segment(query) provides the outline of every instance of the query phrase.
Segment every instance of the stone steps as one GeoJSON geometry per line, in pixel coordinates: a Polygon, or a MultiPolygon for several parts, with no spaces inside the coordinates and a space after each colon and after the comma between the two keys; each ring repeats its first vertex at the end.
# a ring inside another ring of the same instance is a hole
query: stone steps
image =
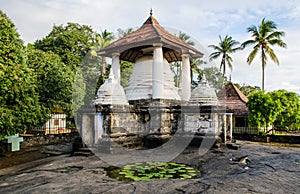
{"type": "Polygon", "coordinates": [[[86,156],[86,157],[94,155],[94,153],[88,148],[80,148],[79,151],[74,152],[73,155],[74,156],[86,156]]]}

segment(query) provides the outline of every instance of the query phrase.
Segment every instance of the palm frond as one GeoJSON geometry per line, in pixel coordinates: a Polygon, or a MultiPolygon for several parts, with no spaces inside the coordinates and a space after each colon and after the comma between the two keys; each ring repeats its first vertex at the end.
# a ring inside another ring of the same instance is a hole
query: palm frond
{"type": "Polygon", "coordinates": [[[277,64],[279,65],[279,61],[272,48],[268,47],[265,48],[265,49],[267,53],[270,57],[272,61],[273,61],[277,64]]]}
{"type": "Polygon", "coordinates": [[[190,45],[194,46],[196,44],[191,40],[190,39],[191,37],[185,33],[180,31],[178,35],[177,36],[177,37],[185,42],[190,45]]]}
{"type": "Polygon", "coordinates": [[[248,40],[246,41],[241,44],[241,48],[243,49],[247,46],[255,44],[257,42],[254,40],[248,40]]]}
{"type": "Polygon", "coordinates": [[[220,52],[213,52],[215,53],[211,53],[209,57],[210,62],[211,61],[220,57],[222,53],[220,52]]]}
{"type": "Polygon", "coordinates": [[[272,40],[268,40],[268,43],[273,46],[274,45],[276,45],[280,47],[287,48],[286,42],[285,44],[281,39],[270,39],[272,40]]]}
{"type": "Polygon", "coordinates": [[[259,35],[259,33],[257,27],[253,25],[253,26],[247,28],[247,32],[251,33],[252,37],[258,37],[259,35]]]}
{"type": "Polygon", "coordinates": [[[207,46],[209,47],[220,52],[222,51],[222,48],[218,47],[220,46],[212,45],[207,46]]]}
{"type": "Polygon", "coordinates": [[[271,33],[265,38],[268,40],[276,38],[279,38],[280,40],[280,38],[285,36],[285,32],[281,31],[275,31],[271,33]]]}
{"type": "Polygon", "coordinates": [[[254,48],[249,55],[247,59],[247,63],[250,65],[257,54],[259,50],[259,47],[254,47],[254,48]]]}
{"type": "Polygon", "coordinates": [[[232,59],[228,54],[226,58],[225,58],[228,66],[230,69],[231,71],[233,66],[232,65],[233,60],[232,59]]]}

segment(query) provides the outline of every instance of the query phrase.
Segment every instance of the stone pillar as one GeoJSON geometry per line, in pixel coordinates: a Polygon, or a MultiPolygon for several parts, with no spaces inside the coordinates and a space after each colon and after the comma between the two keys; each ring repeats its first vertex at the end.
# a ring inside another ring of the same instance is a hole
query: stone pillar
{"type": "Polygon", "coordinates": [[[163,55],[162,44],[160,43],[156,44],[153,44],[154,49],[153,51],[153,55],[152,74],[152,98],[155,99],[162,99],[164,96],[163,74],[164,70],[163,61],[163,55]]]}
{"type": "Polygon", "coordinates": [[[230,122],[229,120],[230,124],[230,140],[232,143],[233,129],[233,116],[232,115],[234,114],[230,113],[229,112],[230,116],[230,122]]]}
{"type": "Polygon", "coordinates": [[[83,113],[82,118],[81,134],[82,140],[83,140],[85,144],[90,145],[92,144],[93,140],[92,135],[93,137],[93,131],[92,127],[93,127],[91,122],[91,118],[89,114],[84,114],[83,113]]]}
{"type": "Polygon", "coordinates": [[[103,116],[102,112],[99,112],[94,115],[94,127],[95,125],[94,130],[95,130],[94,133],[94,144],[98,144],[100,139],[102,138],[103,132],[103,116]]]}
{"type": "Polygon", "coordinates": [[[120,54],[118,53],[113,53],[112,56],[112,66],[113,72],[115,79],[118,82],[116,83],[120,83],[120,63],[119,58],[120,54]]]}
{"type": "Polygon", "coordinates": [[[189,101],[191,94],[191,79],[190,64],[189,55],[187,54],[182,54],[182,69],[181,86],[182,87],[181,92],[182,96],[181,97],[183,101],[189,101]]]}
{"type": "Polygon", "coordinates": [[[224,123],[224,127],[223,125],[224,129],[223,127],[224,135],[224,142],[226,145],[227,139],[227,120],[226,122],[227,119],[226,112],[223,117],[224,121],[223,120],[224,123]]]}

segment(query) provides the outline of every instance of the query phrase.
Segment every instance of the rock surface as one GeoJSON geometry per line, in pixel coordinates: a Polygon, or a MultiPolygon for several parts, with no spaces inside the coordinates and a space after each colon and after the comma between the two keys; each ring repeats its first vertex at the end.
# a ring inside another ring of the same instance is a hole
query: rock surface
{"type": "Polygon", "coordinates": [[[180,180],[176,179],[143,181],[133,182],[123,182],[107,177],[104,168],[109,166],[95,156],[89,157],[75,156],[77,157],[62,156],[54,157],[47,162],[21,170],[13,167],[0,177],[0,193],[144,193],[246,193],[300,193],[300,147],[282,147],[270,146],[246,142],[239,142],[241,146],[240,150],[222,149],[214,149],[201,156],[197,148],[190,148],[184,151],[181,155],[174,159],[174,162],[185,163],[194,167],[203,169],[203,174],[201,178],[195,179],[180,180]],[[247,154],[251,162],[248,164],[230,161],[230,158],[243,156],[247,154]]]}

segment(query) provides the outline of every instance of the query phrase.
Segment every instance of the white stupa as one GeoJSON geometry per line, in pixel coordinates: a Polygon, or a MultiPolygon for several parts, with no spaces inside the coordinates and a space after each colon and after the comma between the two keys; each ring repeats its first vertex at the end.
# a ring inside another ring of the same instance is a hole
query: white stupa
{"type": "Polygon", "coordinates": [[[111,69],[110,72],[109,77],[100,87],[97,92],[97,97],[95,101],[94,100],[94,104],[99,105],[99,104],[104,105],[128,105],[128,101],[127,101],[125,93],[123,88],[115,78],[113,73],[113,69],[111,69]]]}
{"type": "Polygon", "coordinates": [[[212,106],[217,105],[219,104],[217,95],[216,94],[215,89],[210,86],[207,80],[205,75],[204,74],[199,84],[192,92],[191,97],[189,102],[190,104],[194,104],[206,106],[212,106]]]}
{"type": "MultiPolygon", "coordinates": [[[[141,57],[136,61],[133,70],[132,74],[129,81],[129,86],[125,88],[127,99],[129,100],[152,99],[152,89],[153,79],[152,72],[153,56],[150,54],[141,57]]],[[[162,64],[163,77],[161,81],[159,81],[163,83],[163,92],[161,95],[161,99],[181,100],[181,99],[178,93],[179,88],[175,87],[172,73],[170,69],[168,61],[164,59],[162,64]]],[[[147,49],[151,54],[154,48],[147,49]]]]}

